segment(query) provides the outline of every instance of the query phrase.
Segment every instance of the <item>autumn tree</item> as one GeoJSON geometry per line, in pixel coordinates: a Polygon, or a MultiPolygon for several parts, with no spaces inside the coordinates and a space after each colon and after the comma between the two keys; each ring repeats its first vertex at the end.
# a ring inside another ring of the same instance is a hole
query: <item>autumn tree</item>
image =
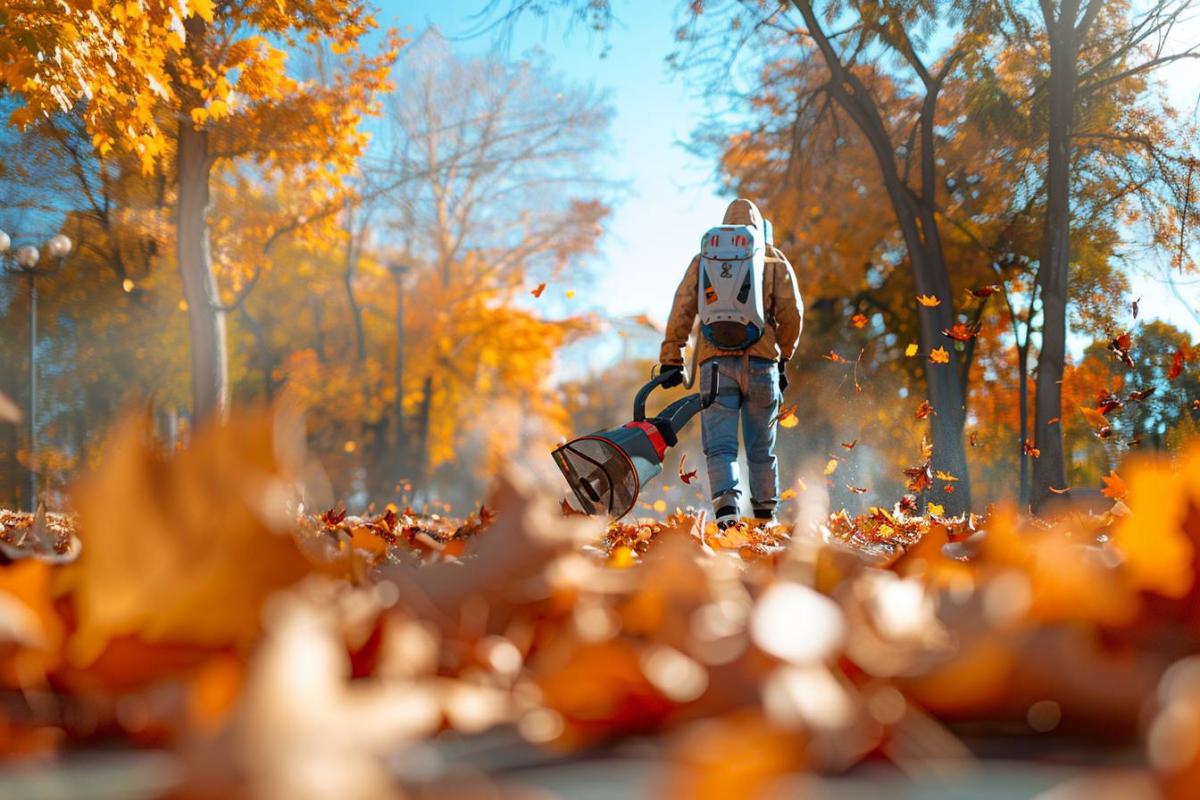
{"type": "Polygon", "coordinates": [[[1100,0],[1044,0],[1031,12],[1018,3],[1004,4],[1011,37],[1039,54],[1049,68],[1028,95],[1045,111],[1045,209],[1038,275],[1044,318],[1038,361],[1035,438],[1041,456],[1034,462],[1034,505],[1049,499],[1051,488],[1066,482],[1062,430],[1048,421],[1062,416],[1061,384],[1065,359],[1072,250],[1072,223],[1081,216],[1074,202],[1075,171],[1116,172],[1111,187],[1117,209],[1122,207],[1119,201],[1136,192],[1155,212],[1146,221],[1157,244],[1171,244],[1177,235],[1181,260],[1186,252],[1188,206],[1196,193],[1195,154],[1187,145],[1170,141],[1180,134],[1162,123],[1173,114],[1154,102],[1145,102],[1147,76],[1160,66],[1184,58],[1200,58],[1200,45],[1174,49],[1171,36],[1192,4],[1189,0],[1163,0],[1137,12],[1127,2],[1113,3],[1100,0]],[[1123,151],[1119,160],[1113,160],[1113,150],[1123,151]]]}
{"type": "MultiPolygon", "coordinates": [[[[551,309],[564,300],[561,289],[535,299],[528,294],[540,283],[566,279],[574,286],[584,277],[582,257],[592,250],[608,210],[602,199],[613,189],[603,178],[599,164],[610,113],[601,95],[562,83],[539,56],[510,62],[495,53],[473,58],[456,58],[436,30],[409,48],[403,65],[415,78],[403,84],[389,102],[386,160],[372,168],[383,179],[389,172],[417,176],[387,195],[390,206],[380,217],[379,243],[394,250],[389,260],[414,268],[403,286],[410,305],[405,312],[421,332],[419,341],[404,339],[396,379],[406,420],[396,420],[411,473],[419,478],[446,456],[436,443],[448,436],[475,394],[519,367],[524,358],[544,364],[546,354],[535,333],[537,316],[513,307],[517,296],[551,309]]],[[[528,375],[529,387],[545,385],[536,371],[528,375]]],[[[527,387],[531,402],[541,392],[527,387]]]]}
{"type": "Polygon", "coordinates": [[[25,101],[10,119],[23,126],[42,115],[79,106],[96,153],[129,152],[137,157],[145,172],[163,174],[173,199],[175,254],[187,306],[192,357],[193,415],[200,419],[224,412],[229,400],[225,318],[229,305],[221,296],[211,257],[209,213],[213,172],[224,162],[252,163],[257,171],[282,173],[307,182],[312,197],[328,202],[366,145],[361,119],[373,111],[398,43],[391,36],[380,55],[363,54],[361,42],[376,26],[368,5],[358,0],[290,0],[283,2],[220,2],[197,0],[183,6],[158,0],[112,3],[102,0],[87,7],[42,2],[12,12],[7,24],[12,34],[0,48],[3,85],[25,101]],[[290,67],[289,52],[327,44],[338,60],[326,83],[297,80],[290,67]]]}

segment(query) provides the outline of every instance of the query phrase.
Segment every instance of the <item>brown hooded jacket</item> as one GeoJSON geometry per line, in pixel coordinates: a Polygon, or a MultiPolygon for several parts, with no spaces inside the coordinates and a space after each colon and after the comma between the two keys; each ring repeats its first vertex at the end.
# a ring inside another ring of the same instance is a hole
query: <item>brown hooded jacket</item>
{"type": "MultiPolygon", "coordinates": [[[[763,279],[763,306],[767,324],[760,339],[744,351],[749,357],[786,361],[790,359],[798,342],[803,322],[803,307],[792,267],[782,252],[768,244],[763,279]]],[[[675,294],[660,353],[660,363],[667,365],[683,365],[684,350],[698,312],[698,277],[700,256],[696,255],[692,260],[675,294]]],[[[736,199],[727,208],[722,224],[733,225],[753,225],[760,231],[764,230],[762,216],[755,204],[747,199],[736,199]]],[[[720,350],[702,335],[698,339],[697,363],[701,363],[716,356],[742,354],[743,350],[731,351],[720,350]]]]}

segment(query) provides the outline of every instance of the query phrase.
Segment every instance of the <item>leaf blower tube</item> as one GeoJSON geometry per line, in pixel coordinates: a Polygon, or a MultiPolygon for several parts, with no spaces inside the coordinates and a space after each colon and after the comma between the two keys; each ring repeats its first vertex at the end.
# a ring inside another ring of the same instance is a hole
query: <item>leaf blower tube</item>
{"type": "Polygon", "coordinates": [[[572,489],[583,511],[588,514],[606,514],[617,520],[633,509],[643,485],[661,472],[666,450],[678,444],[678,433],[697,413],[712,404],[717,394],[719,377],[716,361],[711,364],[712,374],[708,392],[691,394],[673,402],[652,417],[646,418],[645,407],[649,395],[664,382],[666,376],[658,375],[640,389],[635,396],[633,420],[618,428],[597,432],[571,440],[555,449],[551,454],[572,489]]]}

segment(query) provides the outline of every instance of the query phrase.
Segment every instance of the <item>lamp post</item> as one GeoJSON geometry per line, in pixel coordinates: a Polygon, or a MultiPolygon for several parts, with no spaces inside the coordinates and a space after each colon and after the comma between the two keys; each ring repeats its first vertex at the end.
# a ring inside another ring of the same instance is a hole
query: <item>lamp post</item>
{"type": "Polygon", "coordinates": [[[10,251],[12,241],[7,233],[0,231],[0,262],[5,273],[25,276],[28,281],[30,292],[30,402],[29,411],[30,439],[29,474],[30,486],[29,511],[37,512],[37,411],[38,389],[37,348],[38,333],[37,322],[37,279],[57,273],[72,249],[72,241],[63,234],[53,235],[44,245],[47,255],[53,260],[49,266],[38,266],[40,254],[37,248],[28,244],[21,245],[10,251]]]}

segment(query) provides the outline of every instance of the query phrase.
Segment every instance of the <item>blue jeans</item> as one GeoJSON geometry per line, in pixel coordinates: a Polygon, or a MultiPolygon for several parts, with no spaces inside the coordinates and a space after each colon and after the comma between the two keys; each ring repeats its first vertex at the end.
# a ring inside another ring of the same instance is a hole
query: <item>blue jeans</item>
{"type": "Polygon", "coordinates": [[[705,362],[700,368],[701,392],[707,392],[712,380],[712,363],[716,361],[720,375],[716,400],[702,412],[702,439],[714,508],[737,504],[740,496],[738,462],[738,423],[740,418],[747,458],[751,504],[755,510],[773,510],[778,500],[778,469],[775,453],[776,423],[781,397],[776,364],[772,361],[755,358],[746,359],[740,356],[718,356],[705,362]]]}

